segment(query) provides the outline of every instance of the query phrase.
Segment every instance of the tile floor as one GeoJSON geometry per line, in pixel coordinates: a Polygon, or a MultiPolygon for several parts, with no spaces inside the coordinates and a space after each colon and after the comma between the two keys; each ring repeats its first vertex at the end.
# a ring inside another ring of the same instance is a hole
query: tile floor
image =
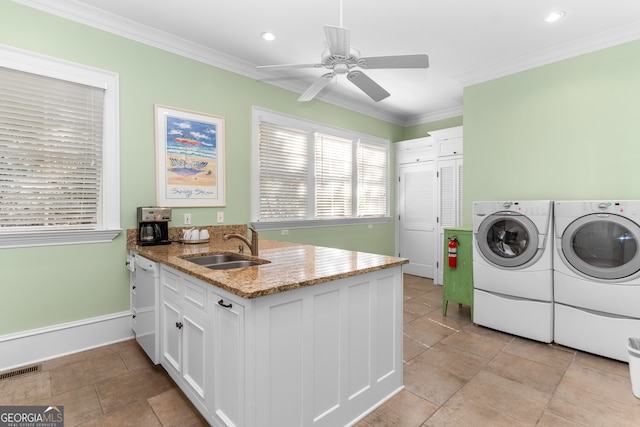
{"type": "MultiPolygon", "coordinates": [[[[431,280],[406,275],[404,290],[404,375],[405,389],[358,423],[355,427],[510,426],[640,426],[640,401],[632,394],[627,364],[554,345],[543,344],[480,327],[471,323],[469,308],[450,302],[446,318],[441,315],[441,287],[434,285],[431,280]]],[[[0,405],[65,405],[65,427],[86,426],[204,426],[208,425],[161,368],[152,366],[136,342],[132,340],[44,362],[40,371],[0,382],[0,405]]]]}

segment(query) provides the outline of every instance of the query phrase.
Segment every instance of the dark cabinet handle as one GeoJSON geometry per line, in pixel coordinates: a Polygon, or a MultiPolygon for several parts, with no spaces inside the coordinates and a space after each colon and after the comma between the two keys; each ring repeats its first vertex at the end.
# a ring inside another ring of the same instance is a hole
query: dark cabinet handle
{"type": "Polygon", "coordinates": [[[183,323],[181,322],[176,322],[176,326],[178,329],[182,329],[183,325],[183,323]]]}
{"type": "Polygon", "coordinates": [[[232,303],[227,304],[229,305],[223,303],[225,302],[223,300],[222,298],[219,302],[218,300],[218,304],[223,307],[228,308],[232,308],[232,303]]]}
{"type": "Polygon", "coordinates": [[[132,318],[135,319],[136,317],[135,313],[133,316],[132,314],[132,318]]]}
{"type": "Polygon", "coordinates": [[[135,290],[136,288],[135,284],[133,287],[132,285],[132,289],[135,290]]]}

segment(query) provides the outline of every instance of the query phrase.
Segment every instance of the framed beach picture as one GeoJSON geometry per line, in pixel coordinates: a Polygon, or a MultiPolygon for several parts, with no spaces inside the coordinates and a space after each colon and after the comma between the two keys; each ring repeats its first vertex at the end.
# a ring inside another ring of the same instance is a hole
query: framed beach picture
{"type": "Polygon", "coordinates": [[[156,137],[156,167],[157,205],[169,207],[216,207],[225,206],[225,154],[224,121],[223,117],[159,105],[155,105],[156,137]]]}

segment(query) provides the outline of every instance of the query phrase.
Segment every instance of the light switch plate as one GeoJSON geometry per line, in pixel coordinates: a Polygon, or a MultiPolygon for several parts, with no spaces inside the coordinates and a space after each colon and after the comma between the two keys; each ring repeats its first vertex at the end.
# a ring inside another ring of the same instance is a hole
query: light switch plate
{"type": "Polygon", "coordinates": [[[224,221],[224,212],[217,212],[217,223],[223,223],[224,221]]]}
{"type": "Polygon", "coordinates": [[[183,221],[184,225],[190,225],[191,223],[191,214],[189,213],[185,213],[184,215],[184,219],[183,221]]]}

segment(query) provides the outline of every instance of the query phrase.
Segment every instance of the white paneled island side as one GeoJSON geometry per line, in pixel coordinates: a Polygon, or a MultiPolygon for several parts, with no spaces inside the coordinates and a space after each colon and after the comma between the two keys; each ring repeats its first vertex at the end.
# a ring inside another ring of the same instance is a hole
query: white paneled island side
{"type": "Polygon", "coordinates": [[[245,256],[264,263],[239,269],[215,270],[187,261],[183,258],[223,252],[238,252],[238,244],[222,241],[218,227],[211,227],[211,243],[194,245],[138,246],[132,240],[127,244],[130,250],[161,264],[158,294],[158,335],[160,363],[212,426],[260,427],[341,426],[352,425],[402,389],[402,266],[407,260],[381,255],[329,248],[261,240],[259,257],[245,256]]]}

